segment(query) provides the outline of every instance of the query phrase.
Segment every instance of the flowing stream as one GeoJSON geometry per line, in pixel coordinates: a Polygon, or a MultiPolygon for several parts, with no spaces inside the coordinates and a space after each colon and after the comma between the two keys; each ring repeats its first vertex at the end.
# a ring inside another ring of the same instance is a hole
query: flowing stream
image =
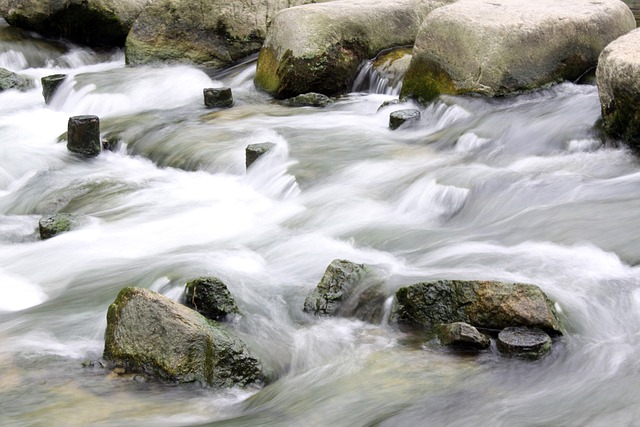
{"type": "Polygon", "coordinates": [[[13,426],[250,426],[540,426],[631,426],[640,420],[640,240],[640,160],[630,152],[603,139],[596,124],[601,117],[596,86],[567,83],[531,94],[501,99],[450,97],[420,109],[423,116],[414,128],[388,130],[389,113],[408,105],[379,106],[395,95],[352,92],[325,109],[281,107],[252,86],[256,63],[244,64],[213,77],[189,66],[125,68],[122,52],[98,53],[62,42],[50,42],[8,27],[0,20],[0,66],[36,78],[36,89],[0,92],[0,425],[13,426]],[[568,332],[547,356],[537,363],[500,357],[495,350],[464,356],[415,340],[390,326],[343,318],[316,319],[301,312],[305,296],[316,286],[329,262],[338,258],[373,265],[385,276],[389,295],[403,285],[440,278],[504,280],[538,284],[557,303],[568,332]],[[108,306],[124,286],[146,287],[178,300],[187,279],[214,274],[226,283],[244,314],[234,326],[260,358],[275,381],[263,388],[222,390],[198,386],[140,382],[85,363],[101,358],[108,306]],[[117,142],[117,149],[92,159],[79,158],[58,141],[71,115],[98,114],[103,136],[117,142]],[[38,219],[52,211],[84,215],[79,228],[44,241],[37,235],[38,219]],[[203,87],[231,86],[237,103],[229,110],[206,110],[202,102],[203,87]],[[48,106],[41,95],[40,77],[57,73],[70,75],[48,106]],[[274,142],[276,148],[245,172],[244,149],[249,143],[274,142]]]}

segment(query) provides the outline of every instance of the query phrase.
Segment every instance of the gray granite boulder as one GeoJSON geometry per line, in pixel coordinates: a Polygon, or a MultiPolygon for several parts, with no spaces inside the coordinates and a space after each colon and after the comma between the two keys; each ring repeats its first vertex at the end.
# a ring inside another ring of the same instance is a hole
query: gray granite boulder
{"type": "Polygon", "coordinates": [[[457,94],[474,93],[492,96],[504,95],[535,89],[564,80],[574,80],[596,66],[599,55],[607,44],[635,28],[635,20],[629,8],[620,0],[545,0],[531,1],[462,0],[437,10],[427,16],[416,39],[411,64],[404,80],[401,95],[428,102],[440,94],[457,94]]]}

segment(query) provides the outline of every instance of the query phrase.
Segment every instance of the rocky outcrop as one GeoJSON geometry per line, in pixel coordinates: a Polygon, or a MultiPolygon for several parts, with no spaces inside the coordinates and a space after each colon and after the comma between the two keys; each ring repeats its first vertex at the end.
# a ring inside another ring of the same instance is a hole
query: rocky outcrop
{"type": "Polygon", "coordinates": [[[327,268],[321,280],[315,289],[309,294],[304,303],[304,311],[316,315],[354,316],[362,320],[373,321],[380,320],[382,314],[383,304],[386,296],[381,289],[381,282],[370,268],[362,264],[358,264],[345,260],[334,260],[327,268]]]}
{"type": "Polygon", "coordinates": [[[0,0],[0,13],[10,25],[29,30],[35,31],[49,37],[62,37],[76,42],[93,46],[123,46],[128,33],[134,21],[150,0],[0,0]]]}
{"type": "Polygon", "coordinates": [[[25,76],[22,76],[0,67],[0,92],[11,89],[16,89],[21,91],[25,91],[33,88],[34,84],[32,80],[25,76]]]}
{"type": "Polygon", "coordinates": [[[562,334],[562,328],[553,304],[538,286],[528,284],[481,281],[441,280],[421,283],[401,288],[396,293],[398,305],[395,310],[400,322],[421,327],[430,328],[439,324],[462,322],[478,327],[492,329],[501,329],[511,326],[522,326],[538,328],[553,334],[562,334]]]}
{"type": "Polygon", "coordinates": [[[490,96],[505,95],[534,89],[563,80],[574,80],[597,65],[598,56],[607,44],[635,28],[635,20],[629,8],[620,0],[541,0],[533,2],[519,1],[462,0],[432,12],[424,21],[416,39],[411,64],[404,80],[401,95],[428,102],[440,94],[455,94],[476,93],[490,96]]]}
{"type": "Polygon", "coordinates": [[[615,137],[620,138],[636,150],[640,150],[640,28],[614,41],[605,48],[600,56],[596,74],[604,126],[608,133],[615,137]]]}
{"type": "Polygon", "coordinates": [[[265,37],[269,23],[279,10],[293,6],[312,2],[314,0],[243,0],[237,1],[209,0],[155,0],[138,17],[126,41],[126,60],[128,64],[141,64],[157,62],[198,64],[210,68],[226,67],[259,50],[265,37]]]}
{"type": "Polygon", "coordinates": [[[259,55],[255,80],[256,86],[278,98],[286,98],[309,92],[318,92],[328,96],[350,89],[362,60],[376,56],[381,51],[390,47],[413,44],[421,22],[431,11],[449,2],[428,0],[341,0],[323,4],[307,5],[284,10],[277,14],[273,21],[259,55]]]}
{"type": "Polygon", "coordinates": [[[195,311],[159,294],[149,290],[137,288],[124,288],[108,309],[104,355],[104,359],[123,368],[128,372],[144,373],[170,382],[197,382],[207,385],[225,387],[238,385],[243,386],[262,380],[261,365],[249,352],[245,344],[228,329],[222,325],[211,322],[195,311]]]}
{"type": "Polygon", "coordinates": [[[231,314],[239,314],[240,312],[233,298],[226,285],[220,279],[213,277],[201,277],[188,282],[185,286],[185,304],[211,320],[220,320],[231,314]]]}
{"type": "Polygon", "coordinates": [[[453,323],[440,325],[436,328],[436,334],[439,340],[443,345],[466,349],[487,349],[490,345],[490,339],[486,336],[478,331],[475,327],[463,322],[457,322],[453,323]]]}

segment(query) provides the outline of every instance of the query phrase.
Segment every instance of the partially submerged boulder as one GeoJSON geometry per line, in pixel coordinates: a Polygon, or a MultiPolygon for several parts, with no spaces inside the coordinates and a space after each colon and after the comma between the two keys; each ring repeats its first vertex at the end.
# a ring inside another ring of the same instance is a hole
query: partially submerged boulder
{"type": "Polygon", "coordinates": [[[255,80],[256,86],[277,98],[286,98],[310,92],[332,95],[349,90],[362,61],[375,56],[382,50],[396,46],[413,44],[421,22],[433,9],[445,5],[447,1],[421,0],[340,0],[328,3],[308,5],[286,9],[276,15],[270,27],[265,41],[259,55],[255,80]]]}
{"type": "Polygon", "coordinates": [[[519,1],[462,0],[432,12],[423,22],[415,43],[411,65],[405,77],[401,95],[428,102],[440,94],[454,94],[476,93],[491,96],[505,95],[538,88],[564,80],[575,80],[597,64],[598,56],[607,44],[635,28],[635,20],[629,8],[620,0],[540,0],[533,2],[519,1]]]}
{"type": "Polygon", "coordinates": [[[239,314],[240,312],[233,298],[226,285],[220,279],[213,277],[200,277],[186,283],[185,288],[185,305],[197,311],[209,319],[218,321],[223,319],[230,314],[239,314]]]}
{"type": "Polygon", "coordinates": [[[443,345],[466,349],[487,349],[490,345],[490,339],[485,335],[479,332],[475,327],[463,322],[457,322],[440,325],[436,328],[436,334],[439,340],[443,345]]]}
{"type": "Polygon", "coordinates": [[[45,102],[45,104],[49,104],[59,86],[66,80],[67,74],[55,74],[47,76],[41,78],[42,87],[42,91],[45,102]]]}
{"type": "Polygon", "coordinates": [[[15,90],[25,91],[33,88],[34,84],[32,80],[26,76],[22,76],[3,68],[0,68],[0,92],[11,89],[17,89],[15,90]]]}
{"type": "Polygon", "coordinates": [[[183,383],[190,382],[198,382],[205,385],[225,387],[234,386],[242,386],[262,381],[261,365],[249,352],[245,344],[228,329],[222,325],[211,322],[195,311],[155,292],[139,288],[124,288],[108,309],[104,355],[104,359],[119,366],[124,367],[126,371],[152,375],[164,380],[183,383]]]}
{"type": "Polygon", "coordinates": [[[613,136],[621,139],[636,150],[640,149],[640,28],[616,40],[607,46],[600,55],[597,70],[597,80],[603,121],[606,131],[613,136]]]}
{"type": "Polygon", "coordinates": [[[524,326],[542,329],[551,334],[562,334],[562,328],[552,301],[546,296],[538,286],[527,284],[484,281],[437,280],[437,281],[420,283],[398,289],[396,296],[398,304],[396,311],[398,320],[403,323],[428,328],[441,324],[459,322],[465,322],[477,327],[492,329],[501,329],[511,326],[524,326]]]}
{"type": "Polygon", "coordinates": [[[351,316],[370,321],[380,320],[386,295],[381,291],[381,282],[370,268],[362,264],[358,264],[345,260],[334,260],[327,268],[321,280],[315,289],[305,299],[303,310],[311,314],[320,315],[351,316]]]}
{"type": "Polygon", "coordinates": [[[71,116],[68,121],[67,142],[67,149],[72,152],[88,156],[97,156],[101,151],[100,126],[99,117],[93,115],[71,116]]]}
{"type": "Polygon", "coordinates": [[[313,0],[249,0],[237,1],[215,0],[201,0],[196,4],[191,0],[156,0],[140,14],[126,40],[126,64],[143,64],[156,62],[197,64],[212,69],[226,67],[259,50],[265,37],[268,26],[275,14],[281,9],[297,5],[313,2],[313,0]]]}
{"type": "Polygon", "coordinates": [[[415,109],[401,109],[390,113],[389,124],[389,128],[394,131],[404,125],[409,126],[407,125],[414,124],[420,119],[421,115],[420,111],[415,109]]]}
{"type": "Polygon", "coordinates": [[[245,164],[247,169],[256,161],[265,154],[274,148],[276,144],[268,142],[260,143],[250,144],[246,147],[245,152],[245,164]]]}
{"type": "Polygon", "coordinates": [[[510,327],[504,329],[498,334],[497,347],[501,354],[508,357],[516,357],[528,359],[539,359],[550,351],[552,346],[552,341],[548,334],[541,330],[533,328],[519,327],[510,327]]]}
{"type": "Polygon", "coordinates": [[[10,25],[21,28],[38,32],[48,37],[62,37],[76,42],[93,46],[123,46],[128,33],[134,21],[150,0],[0,0],[0,14],[10,25]]]}
{"type": "Polygon", "coordinates": [[[313,92],[309,92],[311,93],[302,94],[279,102],[283,105],[293,107],[325,107],[331,104],[333,101],[331,98],[325,95],[313,92]]]}
{"type": "Polygon", "coordinates": [[[204,103],[206,107],[211,108],[227,108],[232,106],[234,102],[231,88],[227,87],[222,87],[220,88],[207,88],[203,89],[204,103]]]}
{"type": "Polygon", "coordinates": [[[53,237],[59,234],[70,231],[77,223],[77,216],[72,214],[62,213],[55,213],[53,214],[43,216],[39,221],[39,233],[42,240],[45,240],[53,237]]]}

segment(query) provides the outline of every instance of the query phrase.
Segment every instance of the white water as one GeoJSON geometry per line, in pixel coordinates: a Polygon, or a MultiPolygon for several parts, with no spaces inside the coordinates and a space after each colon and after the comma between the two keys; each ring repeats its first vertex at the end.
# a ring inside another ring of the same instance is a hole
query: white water
{"type": "Polygon", "coordinates": [[[281,107],[252,86],[254,65],[244,66],[216,81],[193,67],[125,68],[121,54],[103,55],[35,40],[0,43],[0,65],[35,78],[62,72],[71,76],[47,107],[38,88],[25,93],[10,90],[0,94],[0,425],[182,426],[195,424],[301,426],[634,425],[640,417],[639,369],[640,285],[640,162],[626,150],[603,145],[594,126],[600,115],[596,87],[565,84],[536,93],[508,99],[448,98],[421,109],[422,119],[414,129],[389,131],[388,114],[407,105],[377,108],[393,95],[352,93],[326,109],[281,107]],[[389,294],[402,285],[435,278],[492,279],[536,283],[557,302],[568,331],[549,356],[534,363],[501,358],[494,350],[474,357],[456,355],[408,338],[389,325],[374,325],[350,319],[316,319],[303,314],[301,303],[336,257],[375,265],[386,278],[389,294]],[[245,315],[235,325],[276,380],[264,389],[227,390],[145,383],[114,377],[101,368],[83,368],[81,362],[101,357],[107,308],[123,286],[144,286],[178,299],[186,280],[201,275],[215,275],[226,282],[245,315]],[[99,114],[103,134],[119,141],[120,149],[89,160],[72,155],[57,139],[65,130],[69,115],[99,114]],[[57,211],[86,215],[82,227],[43,242],[36,233],[40,216],[57,211]],[[237,104],[230,110],[208,111],[202,104],[203,87],[231,85],[237,104]],[[276,149],[245,173],[244,149],[249,143],[276,142],[276,149]]]}

